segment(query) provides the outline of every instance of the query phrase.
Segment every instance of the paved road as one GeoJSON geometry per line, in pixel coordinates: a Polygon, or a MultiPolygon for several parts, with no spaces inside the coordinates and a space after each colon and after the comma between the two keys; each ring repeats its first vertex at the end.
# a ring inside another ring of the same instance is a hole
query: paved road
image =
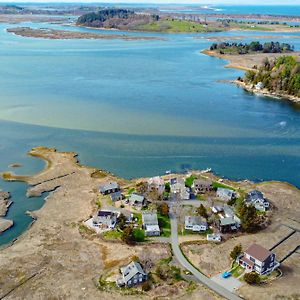
{"type": "Polygon", "coordinates": [[[176,216],[171,212],[170,211],[171,231],[171,243],[173,252],[178,261],[183,267],[189,271],[196,277],[198,281],[206,285],[206,286],[220,295],[228,299],[233,300],[238,300],[243,299],[238,296],[232,293],[228,290],[221,286],[204,275],[200,272],[193,266],[192,266],[184,256],[181,251],[179,246],[178,237],[178,226],[176,216]]]}

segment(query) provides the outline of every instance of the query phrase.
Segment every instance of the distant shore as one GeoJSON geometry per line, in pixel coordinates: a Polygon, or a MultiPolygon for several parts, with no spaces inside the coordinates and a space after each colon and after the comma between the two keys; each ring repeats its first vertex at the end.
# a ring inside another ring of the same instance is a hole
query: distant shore
{"type": "Polygon", "coordinates": [[[6,32],[12,33],[19,36],[26,37],[36,38],[51,39],[57,39],[55,40],[62,39],[120,39],[129,41],[132,40],[165,40],[159,37],[139,36],[133,36],[125,35],[117,34],[119,35],[111,34],[104,34],[96,33],[82,32],[62,30],[46,29],[36,29],[28,27],[16,27],[12,28],[8,28],[6,32]]]}
{"type": "MultiPolygon", "coordinates": [[[[265,58],[276,58],[285,55],[290,55],[300,58],[300,52],[293,52],[288,54],[284,53],[261,53],[238,55],[239,54],[234,55],[230,54],[221,54],[215,51],[207,50],[207,49],[200,52],[209,56],[215,57],[229,61],[229,64],[226,65],[225,68],[231,68],[243,70],[247,71],[248,70],[255,70],[253,67],[256,65],[260,65],[265,58]]],[[[253,84],[247,84],[242,81],[237,80],[233,80],[229,82],[236,84],[249,92],[251,92],[260,95],[281,99],[286,99],[290,101],[295,103],[300,104],[300,98],[292,95],[284,94],[286,93],[271,92],[266,89],[256,89],[253,84]]]]}

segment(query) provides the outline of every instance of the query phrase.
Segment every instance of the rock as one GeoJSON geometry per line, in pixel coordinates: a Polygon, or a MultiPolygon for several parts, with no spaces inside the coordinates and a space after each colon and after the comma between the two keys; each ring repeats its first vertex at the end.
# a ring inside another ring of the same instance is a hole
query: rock
{"type": "Polygon", "coordinates": [[[1,234],[5,231],[13,226],[13,224],[14,224],[12,220],[8,220],[6,219],[0,218],[0,234],[1,234]]]}
{"type": "Polygon", "coordinates": [[[2,216],[6,216],[9,207],[12,203],[13,202],[9,200],[10,198],[10,193],[2,191],[0,191],[0,217],[2,216]]]}

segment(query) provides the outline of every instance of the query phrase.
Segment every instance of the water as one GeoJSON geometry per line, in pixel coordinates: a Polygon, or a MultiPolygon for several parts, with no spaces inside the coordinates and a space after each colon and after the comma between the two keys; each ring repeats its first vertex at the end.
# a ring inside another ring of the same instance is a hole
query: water
{"type": "MultiPolygon", "coordinates": [[[[127,33],[134,35],[153,35],[168,39],[161,41],[82,40],[50,40],[23,38],[6,33],[6,28],[17,25],[0,24],[0,135],[1,141],[0,170],[7,170],[10,163],[21,163],[25,166],[14,171],[24,174],[37,172],[43,168],[44,162],[36,158],[28,158],[25,153],[33,147],[41,145],[57,148],[62,151],[77,151],[80,155],[80,160],[84,164],[109,170],[120,176],[128,178],[163,174],[165,170],[182,171],[186,165],[196,169],[211,167],[217,173],[234,179],[285,180],[300,187],[300,108],[287,102],[252,95],[233,85],[219,82],[224,79],[233,79],[243,74],[242,70],[224,69],[225,61],[203,55],[199,52],[213,43],[205,39],[206,34],[171,34],[127,33]]],[[[0,182],[0,188],[12,192],[14,203],[11,207],[7,218],[14,219],[16,225],[0,237],[0,245],[11,241],[27,228],[32,220],[24,212],[40,208],[43,204],[43,197],[29,199],[25,197],[26,184],[20,183],[10,183],[0,182]]],[[[97,32],[96,30],[35,23],[23,24],[29,26],[97,32]]],[[[300,40],[296,38],[299,33],[290,33],[291,38],[280,40],[294,44],[296,49],[300,51],[300,40]]],[[[241,33],[247,37],[243,41],[251,41],[251,35],[267,35],[261,32],[241,33]]],[[[233,37],[241,32],[208,34],[233,37]]],[[[111,34],[123,34],[114,30],[111,34]]]]}

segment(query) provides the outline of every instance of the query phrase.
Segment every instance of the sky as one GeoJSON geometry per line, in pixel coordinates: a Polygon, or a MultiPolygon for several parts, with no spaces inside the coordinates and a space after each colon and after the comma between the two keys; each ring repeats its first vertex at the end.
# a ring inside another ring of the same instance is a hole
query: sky
{"type": "MultiPolygon", "coordinates": [[[[195,4],[204,5],[215,5],[213,4],[224,5],[228,4],[237,5],[300,5],[300,0],[104,0],[100,1],[94,0],[65,0],[61,1],[57,0],[0,0],[0,3],[16,2],[18,3],[22,2],[31,3],[37,2],[42,3],[54,2],[59,3],[59,2],[64,3],[99,3],[103,2],[108,3],[108,2],[113,3],[157,3],[161,4],[166,3],[195,4]]],[[[299,14],[300,16],[300,11],[299,14]]]]}

